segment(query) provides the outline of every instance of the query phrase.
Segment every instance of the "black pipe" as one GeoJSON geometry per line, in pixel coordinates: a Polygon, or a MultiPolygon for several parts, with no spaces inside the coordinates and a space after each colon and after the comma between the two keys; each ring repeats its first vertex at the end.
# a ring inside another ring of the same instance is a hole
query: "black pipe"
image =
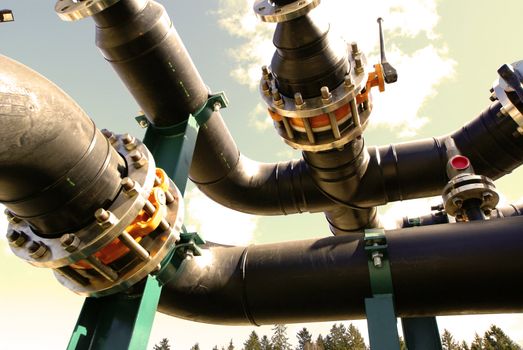
{"type": "Polygon", "coordinates": [[[461,153],[469,158],[477,174],[483,175],[493,179],[497,179],[511,172],[523,163],[523,136],[517,130],[518,126],[511,117],[503,115],[500,111],[501,107],[500,102],[494,102],[476,118],[451,135],[461,153]]]}
{"type": "MultiPolygon", "coordinates": [[[[364,318],[364,298],[371,295],[366,254],[361,236],[339,236],[320,239],[241,247],[214,247],[207,250],[213,259],[206,265],[197,257],[189,261],[177,277],[163,288],[159,310],[166,314],[201,322],[228,324],[268,324],[364,318]]],[[[520,257],[523,246],[521,231],[523,217],[512,217],[497,220],[436,225],[386,231],[396,306],[398,317],[415,317],[466,314],[520,312],[523,305],[521,294],[523,283],[519,276],[523,268],[523,261],[520,257]]]]}
{"type": "MultiPolygon", "coordinates": [[[[254,214],[271,215],[288,214],[309,211],[340,211],[336,204],[349,207],[369,208],[394,201],[439,195],[448,180],[445,172],[447,159],[444,144],[445,137],[368,149],[369,157],[367,168],[356,187],[350,179],[350,186],[342,181],[330,182],[317,174],[312,155],[306,165],[303,160],[274,164],[265,164],[253,162],[241,156],[221,117],[216,113],[200,131],[190,172],[192,180],[198,184],[202,191],[215,200],[232,208],[254,214]],[[341,198],[332,198],[334,193],[343,193],[348,187],[350,191],[341,198]],[[246,171],[258,167],[258,173],[246,171]]],[[[98,44],[153,123],[160,125],[171,124],[185,118],[201,106],[207,97],[207,90],[163,8],[151,0],[143,10],[139,5],[143,2],[135,0],[123,0],[96,15],[98,44]],[[181,85],[194,92],[187,95],[181,85]],[[170,69],[168,62],[174,63],[177,69],[170,69]]],[[[452,135],[460,151],[470,158],[477,172],[495,179],[502,176],[521,164],[523,155],[523,137],[513,136],[517,127],[510,117],[498,118],[500,105],[496,103],[474,121],[452,135]]],[[[349,161],[344,152],[333,151],[331,158],[345,164],[349,161]]],[[[346,169],[332,170],[332,176],[342,178],[346,169]]],[[[289,35],[278,34],[278,42],[288,43],[289,35]]],[[[317,28],[318,38],[327,33],[317,28]]]]}
{"type": "Polygon", "coordinates": [[[459,130],[448,136],[443,137],[384,146],[369,149],[370,158],[367,170],[358,187],[357,192],[350,201],[354,205],[366,207],[385,204],[392,201],[412,199],[440,195],[443,188],[449,180],[445,171],[447,160],[445,142],[446,138],[452,137],[461,154],[469,158],[474,168],[475,173],[496,179],[508,174],[518,167],[523,163],[523,137],[517,131],[518,126],[512,118],[500,114],[500,102],[494,102],[473,120],[459,130]]]}
{"type": "Polygon", "coordinates": [[[349,71],[347,47],[343,40],[329,33],[329,25],[327,21],[311,12],[303,16],[291,20],[278,23],[273,36],[273,43],[276,49],[271,62],[272,72],[277,82],[279,91],[287,96],[293,97],[295,93],[301,93],[304,98],[320,96],[320,90],[324,85],[333,90],[343,82],[345,76],[349,71]]]}
{"type": "Polygon", "coordinates": [[[27,67],[4,56],[0,56],[0,200],[15,216],[27,221],[41,235],[48,236],[76,230],[94,220],[94,212],[99,208],[108,205],[116,196],[120,188],[120,180],[126,171],[124,161],[94,124],[74,101],[50,81],[27,67]]]}
{"type": "Polygon", "coordinates": [[[262,163],[251,160],[241,155],[219,112],[214,112],[211,117],[200,129],[190,170],[190,178],[206,195],[225,206],[244,212],[261,215],[282,215],[306,212],[316,212],[335,207],[335,203],[321,193],[305,168],[306,166],[302,161],[294,160],[276,163],[262,163]]]}
{"type": "Polygon", "coordinates": [[[118,3],[93,16],[96,23],[96,44],[113,67],[152,123],[159,127],[173,125],[187,119],[191,113],[197,112],[207,100],[208,90],[193,63],[164,8],[155,1],[147,1],[144,8],[143,1],[131,0],[120,0],[118,3]]]}

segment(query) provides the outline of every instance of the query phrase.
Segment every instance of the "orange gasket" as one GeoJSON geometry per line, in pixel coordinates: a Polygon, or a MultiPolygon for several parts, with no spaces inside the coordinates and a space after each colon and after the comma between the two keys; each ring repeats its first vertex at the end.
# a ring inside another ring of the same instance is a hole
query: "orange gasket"
{"type": "MultiPolygon", "coordinates": [[[[151,217],[142,209],[134,220],[125,230],[128,233],[138,242],[144,237],[153,232],[159,225],[162,219],[166,216],[167,210],[164,193],[169,190],[169,181],[165,172],[162,169],[156,168],[156,175],[160,180],[160,184],[154,187],[149,195],[148,199],[156,209],[151,217]]],[[[130,250],[117,238],[102,249],[94,254],[102,263],[109,264],[127,254],[130,250]]],[[[71,266],[75,268],[80,268],[89,269],[93,267],[86,261],[82,260],[71,266]]]]}

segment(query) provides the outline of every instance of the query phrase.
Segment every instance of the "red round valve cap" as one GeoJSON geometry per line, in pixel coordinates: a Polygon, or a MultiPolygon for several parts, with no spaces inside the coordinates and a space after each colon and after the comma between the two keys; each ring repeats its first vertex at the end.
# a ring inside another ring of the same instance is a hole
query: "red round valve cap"
{"type": "Polygon", "coordinates": [[[451,158],[450,163],[453,168],[457,170],[463,170],[467,169],[470,165],[470,162],[468,158],[464,156],[460,155],[458,155],[451,158]]]}

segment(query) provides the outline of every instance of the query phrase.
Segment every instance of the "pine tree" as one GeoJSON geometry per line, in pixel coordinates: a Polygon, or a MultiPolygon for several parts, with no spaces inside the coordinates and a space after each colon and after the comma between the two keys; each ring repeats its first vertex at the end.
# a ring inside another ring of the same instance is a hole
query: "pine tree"
{"type": "Polygon", "coordinates": [[[288,339],[286,332],[287,330],[285,325],[281,324],[276,324],[272,330],[274,331],[273,335],[271,338],[271,346],[273,350],[289,350],[291,349],[291,345],[289,344],[288,339]]]}
{"type": "Polygon", "coordinates": [[[483,344],[483,340],[476,332],[475,335],[470,347],[470,350],[484,350],[483,344]]]}
{"type": "Polygon", "coordinates": [[[454,339],[454,338],[450,332],[446,329],[444,329],[444,331],[441,337],[442,347],[443,350],[459,350],[459,345],[454,339]]]}
{"type": "Polygon", "coordinates": [[[197,343],[195,343],[191,348],[190,350],[200,350],[199,344],[197,343]]]}
{"type": "Polygon", "coordinates": [[[312,336],[310,332],[305,327],[299,331],[296,336],[298,339],[298,345],[296,349],[299,350],[312,350],[313,346],[312,341],[312,336]]]}
{"type": "Polygon", "coordinates": [[[155,345],[154,346],[153,350],[170,350],[171,348],[169,342],[170,341],[166,338],[163,338],[160,342],[159,344],[155,345]]]}
{"type": "Polygon", "coordinates": [[[227,348],[227,350],[234,350],[234,347],[232,339],[231,339],[229,344],[227,348]]]}
{"type": "Polygon", "coordinates": [[[272,348],[269,340],[267,336],[265,335],[263,335],[260,342],[261,350],[272,350],[272,348]]]}
{"type": "Polygon", "coordinates": [[[521,348],[511,339],[498,327],[494,325],[491,325],[490,329],[485,332],[483,342],[483,349],[488,350],[496,350],[500,349],[507,350],[520,350],[521,348]]]}
{"type": "Polygon", "coordinates": [[[211,349],[214,350],[219,350],[218,346],[216,345],[211,349]]]}
{"type": "Polygon", "coordinates": [[[352,323],[350,323],[347,330],[346,335],[348,345],[349,349],[354,350],[366,350],[366,346],[362,335],[358,329],[359,328],[355,327],[352,323]]]}
{"type": "Polygon", "coordinates": [[[459,347],[459,350],[470,350],[468,344],[464,341],[463,340],[459,347]]]}
{"type": "Polygon", "coordinates": [[[314,344],[314,350],[325,350],[325,341],[321,334],[319,334],[317,340],[316,338],[316,342],[314,344]]]}
{"type": "Polygon", "coordinates": [[[327,335],[325,342],[325,350],[350,350],[348,344],[347,330],[344,325],[340,323],[339,325],[335,324],[331,327],[329,335],[327,335]]]}
{"type": "Polygon", "coordinates": [[[244,344],[244,350],[261,350],[261,346],[259,338],[256,332],[254,331],[252,331],[249,337],[244,344]]]}

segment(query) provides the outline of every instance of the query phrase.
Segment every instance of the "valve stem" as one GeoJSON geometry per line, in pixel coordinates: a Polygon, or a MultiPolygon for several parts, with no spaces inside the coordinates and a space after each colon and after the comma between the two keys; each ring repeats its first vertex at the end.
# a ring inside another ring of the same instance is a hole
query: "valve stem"
{"type": "Polygon", "coordinates": [[[385,51],[384,39],[382,25],[383,20],[380,16],[377,20],[379,25],[380,45],[381,64],[383,68],[383,72],[385,83],[390,84],[396,82],[398,77],[396,69],[392,67],[386,58],[385,51]]]}

